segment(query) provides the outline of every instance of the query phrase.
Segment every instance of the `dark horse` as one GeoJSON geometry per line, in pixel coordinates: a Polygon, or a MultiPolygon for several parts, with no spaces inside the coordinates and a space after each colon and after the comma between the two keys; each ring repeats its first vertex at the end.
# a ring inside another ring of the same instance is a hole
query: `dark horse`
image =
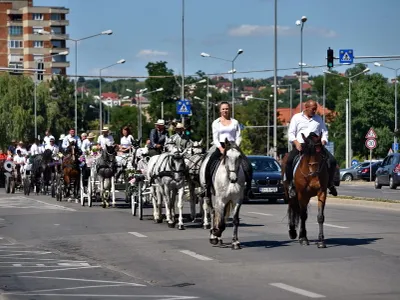
{"type": "Polygon", "coordinates": [[[74,142],[71,142],[67,148],[64,153],[64,157],[62,163],[62,168],[64,184],[64,194],[68,197],[70,196],[71,188],[71,183],[74,183],[74,198],[77,199],[79,190],[80,176],[79,157],[81,153],[80,149],[76,146],[74,142]]]}
{"type": "MultiPolygon", "coordinates": [[[[288,208],[289,226],[289,235],[291,239],[296,239],[297,235],[297,228],[299,224],[299,219],[301,222],[299,236],[299,241],[301,245],[309,245],[306,228],[307,212],[307,207],[311,198],[317,196],[318,200],[318,213],[317,220],[319,225],[318,248],[326,248],[323,231],[324,215],[324,210],[326,201],[328,181],[329,176],[328,171],[327,158],[324,154],[324,147],[321,142],[322,134],[319,136],[312,132],[307,138],[302,134],[303,139],[302,150],[300,157],[300,161],[294,171],[294,182],[296,189],[296,197],[290,199],[288,192],[289,187],[286,181],[284,185],[285,191],[285,196],[289,204],[288,208]]],[[[287,154],[283,159],[282,164],[282,175],[284,177],[287,158],[287,154]]]]}
{"type": "MultiPolygon", "coordinates": [[[[117,146],[107,145],[101,152],[101,156],[97,159],[96,166],[96,172],[99,177],[100,187],[100,194],[102,202],[102,207],[104,208],[109,207],[109,203],[110,193],[113,192],[112,187],[113,184],[112,181],[117,171],[116,157],[117,151],[116,153],[117,146]]],[[[113,197],[113,205],[115,205],[114,201],[113,197]]]]}
{"type": "Polygon", "coordinates": [[[51,170],[50,165],[52,161],[52,152],[50,149],[46,149],[43,153],[36,155],[32,158],[32,170],[31,174],[32,182],[33,186],[36,187],[36,192],[37,196],[41,191],[44,195],[46,192],[47,185],[45,184],[51,182],[51,170]]]}

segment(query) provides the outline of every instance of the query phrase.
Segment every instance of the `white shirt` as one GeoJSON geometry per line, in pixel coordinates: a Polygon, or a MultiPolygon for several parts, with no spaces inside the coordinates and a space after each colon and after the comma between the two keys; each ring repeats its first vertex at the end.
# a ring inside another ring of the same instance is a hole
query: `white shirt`
{"type": "Polygon", "coordinates": [[[21,146],[17,146],[15,150],[15,154],[16,154],[18,149],[19,150],[21,151],[21,155],[23,156],[28,155],[28,153],[26,149],[24,148],[19,147],[21,146]]]}
{"type": "Polygon", "coordinates": [[[82,141],[81,149],[84,153],[86,150],[90,150],[92,143],[89,139],[86,139],[82,141]]]}
{"type": "Polygon", "coordinates": [[[236,119],[231,118],[231,124],[226,126],[225,126],[221,123],[220,118],[217,118],[212,124],[213,139],[213,143],[217,148],[221,146],[221,142],[225,142],[225,138],[229,141],[233,141],[238,145],[240,145],[241,139],[241,132],[240,128],[239,123],[236,119]]]}
{"type": "Polygon", "coordinates": [[[125,146],[123,147],[128,147],[132,146],[132,142],[134,139],[132,135],[127,135],[129,136],[122,136],[120,140],[120,145],[125,146]]]}
{"type": "Polygon", "coordinates": [[[308,137],[311,132],[313,132],[319,136],[322,131],[322,136],[321,141],[325,141],[328,142],[328,132],[325,124],[322,119],[319,115],[315,115],[311,118],[309,118],[302,112],[294,115],[291,120],[288,131],[289,142],[296,140],[300,143],[304,143],[304,141],[301,134],[303,133],[305,137],[308,137]]]}
{"type": "Polygon", "coordinates": [[[15,155],[13,159],[14,162],[18,164],[22,163],[26,163],[26,160],[24,156],[21,156],[15,155]]]}
{"type": "Polygon", "coordinates": [[[103,136],[105,135],[100,135],[97,142],[101,147],[103,150],[107,145],[109,146],[114,144],[114,140],[112,136],[110,135],[109,135],[106,137],[103,136]]]}
{"type": "Polygon", "coordinates": [[[49,136],[45,136],[43,139],[45,145],[49,145],[50,144],[50,140],[51,138],[55,139],[54,136],[50,135],[49,136]]]}
{"type": "Polygon", "coordinates": [[[69,133],[64,139],[62,144],[62,148],[66,149],[69,145],[69,139],[71,138],[75,139],[77,147],[80,148],[81,146],[81,141],[79,137],[77,136],[72,137],[69,133]]]}
{"type": "Polygon", "coordinates": [[[30,153],[31,155],[35,155],[43,153],[44,151],[43,147],[40,144],[39,146],[35,144],[32,144],[30,149],[30,153]]]}
{"type": "Polygon", "coordinates": [[[59,151],[59,150],[58,146],[54,144],[55,145],[48,144],[45,146],[45,150],[47,149],[51,150],[53,154],[57,154],[59,151]]]}

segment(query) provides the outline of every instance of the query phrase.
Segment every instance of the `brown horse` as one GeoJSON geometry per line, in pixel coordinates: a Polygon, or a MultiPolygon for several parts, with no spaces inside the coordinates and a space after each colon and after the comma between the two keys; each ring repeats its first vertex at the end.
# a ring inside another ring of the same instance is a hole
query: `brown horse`
{"type": "Polygon", "coordinates": [[[77,200],[79,189],[80,178],[79,157],[79,153],[78,149],[75,145],[75,143],[70,143],[65,152],[64,158],[62,162],[63,177],[64,183],[64,194],[68,197],[70,196],[71,188],[71,183],[74,182],[74,198],[77,200]]]}
{"type": "MultiPolygon", "coordinates": [[[[300,219],[300,223],[299,241],[301,245],[309,245],[306,228],[307,210],[310,198],[317,196],[318,200],[318,213],[317,220],[319,225],[318,248],[326,248],[323,231],[324,215],[324,210],[326,201],[328,180],[329,176],[324,147],[321,142],[322,134],[319,136],[312,132],[307,139],[302,133],[303,140],[302,149],[299,163],[294,172],[294,183],[296,191],[296,197],[290,199],[288,194],[289,184],[287,181],[284,182],[285,196],[288,201],[289,235],[291,239],[297,239],[297,229],[300,219]]],[[[288,155],[286,155],[282,162],[282,177],[285,172],[286,163],[288,155]]]]}

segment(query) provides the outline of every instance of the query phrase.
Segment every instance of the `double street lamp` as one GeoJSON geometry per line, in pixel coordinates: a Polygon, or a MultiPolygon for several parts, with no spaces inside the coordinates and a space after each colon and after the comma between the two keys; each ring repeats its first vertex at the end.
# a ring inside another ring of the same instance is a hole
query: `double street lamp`
{"type": "Polygon", "coordinates": [[[239,55],[243,53],[243,49],[239,49],[237,52],[235,57],[231,60],[226,59],[213,56],[210,55],[210,54],[203,52],[200,55],[203,57],[208,57],[225,61],[230,62],[232,66],[232,69],[227,73],[230,73],[232,76],[232,86],[231,84],[232,92],[232,117],[234,117],[234,105],[235,101],[234,82],[234,73],[236,73],[236,71],[234,67],[234,64],[239,55]]]}
{"type": "MultiPolygon", "coordinates": [[[[66,39],[74,42],[75,46],[75,74],[74,87],[75,91],[74,95],[75,103],[75,119],[74,117],[75,123],[75,131],[77,134],[78,130],[78,127],[77,122],[78,124],[77,110],[78,112],[77,106],[78,108],[77,101],[77,87],[78,75],[77,77],[78,69],[78,42],[95,37],[103,35],[112,35],[113,31],[111,30],[106,30],[96,34],[82,38],[78,39],[68,38],[66,39]]],[[[59,34],[53,34],[50,32],[44,30],[39,30],[39,34],[43,35],[47,35],[62,36],[59,34]]]]}
{"type": "Polygon", "coordinates": [[[127,61],[124,59],[122,59],[118,61],[117,62],[105,67],[100,69],[99,72],[99,109],[99,123],[100,133],[101,133],[103,125],[102,114],[102,71],[118,64],[123,64],[127,61]]]}
{"type": "Polygon", "coordinates": [[[383,64],[376,62],[373,64],[378,67],[381,67],[392,70],[395,72],[395,92],[394,99],[395,109],[394,134],[395,132],[394,139],[394,144],[397,144],[397,140],[398,122],[398,115],[397,111],[398,111],[397,97],[398,91],[397,93],[398,77],[398,72],[400,69],[400,68],[397,68],[397,69],[385,66],[383,64]]]}
{"type": "Polygon", "coordinates": [[[366,73],[370,71],[370,70],[371,69],[367,68],[362,71],[354,75],[350,76],[342,76],[342,75],[325,70],[324,73],[348,79],[349,83],[348,98],[346,102],[347,102],[346,109],[346,161],[346,168],[349,168],[351,163],[352,151],[351,126],[351,87],[352,79],[356,77],[366,73]]]}

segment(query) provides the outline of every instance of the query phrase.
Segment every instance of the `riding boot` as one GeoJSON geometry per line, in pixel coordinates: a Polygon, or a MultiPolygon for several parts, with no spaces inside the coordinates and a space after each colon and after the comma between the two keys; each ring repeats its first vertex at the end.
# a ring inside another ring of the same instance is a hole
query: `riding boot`
{"type": "Polygon", "coordinates": [[[296,192],[295,187],[293,181],[293,174],[292,166],[288,164],[287,166],[286,164],[286,173],[285,171],[286,176],[286,180],[288,183],[288,194],[289,198],[293,198],[296,197],[296,192]]]}
{"type": "Polygon", "coordinates": [[[337,196],[338,194],[338,193],[333,181],[334,181],[335,168],[333,167],[332,166],[329,170],[329,177],[328,184],[329,194],[334,195],[332,196],[337,196]]]}

